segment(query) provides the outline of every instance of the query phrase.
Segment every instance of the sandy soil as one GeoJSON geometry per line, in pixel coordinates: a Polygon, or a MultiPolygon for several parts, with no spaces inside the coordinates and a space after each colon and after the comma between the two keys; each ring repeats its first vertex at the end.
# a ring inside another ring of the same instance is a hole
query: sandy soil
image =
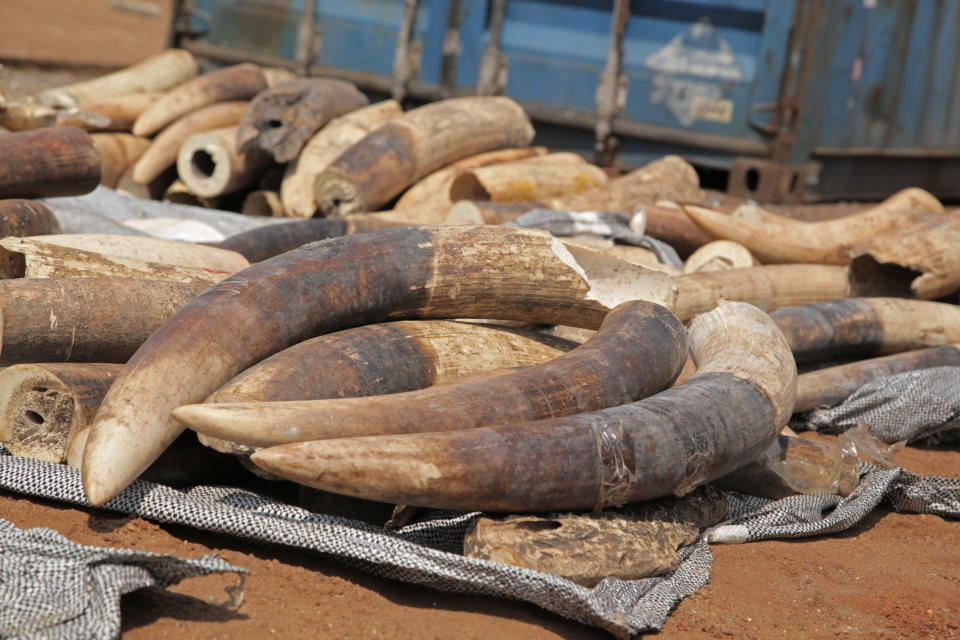
{"type": "MultiPolygon", "coordinates": [[[[212,576],[188,580],[169,591],[143,590],[123,597],[124,639],[313,637],[322,638],[604,638],[606,633],[573,623],[529,605],[483,597],[453,595],[372,577],[317,556],[169,525],[0,492],[0,514],[21,527],[50,526],[80,544],[129,547],[192,558],[212,551],[250,571],[243,604],[234,611],[210,603],[225,600],[223,586],[236,583],[236,577],[212,576]]],[[[672,639],[717,638],[950,638],[960,634],[960,524],[934,516],[896,513],[880,509],[852,530],[837,536],[796,541],[776,541],[713,547],[715,562],[712,580],[701,592],[681,603],[659,636],[672,639]]],[[[906,448],[897,460],[913,472],[960,477],[960,451],[906,448]]]]}

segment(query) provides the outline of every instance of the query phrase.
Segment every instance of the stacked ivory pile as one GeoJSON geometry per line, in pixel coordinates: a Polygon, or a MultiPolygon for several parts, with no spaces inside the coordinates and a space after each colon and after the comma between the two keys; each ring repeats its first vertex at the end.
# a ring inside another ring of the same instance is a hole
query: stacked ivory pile
{"type": "MultiPolygon", "coordinates": [[[[172,242],[60,235],[41,205],[20,199],[0,202],[3,217],[0,362],[0,438],[13,453],[79,465],[90,503],[104,504],[149,469],[167,482],[195,482],[230,453],[265,474],[322,491],[388,504],[514,513],[609,509],[640,501],[696,493],[711,482],[765,495],[852,490],[856,463],[836,448],[781,434],[792,413],[834,402],[880,374],[959,362],[960,314],[954,305],[933,301],[960,289],[956,220],[928,193],[910,188],[850,217],[830,222],[803,223],[742,203],[711,210],[693,168],[672,156],[615,178],[577,158],[530,146],[534,131],[522,109],[506,97],[445,100],[405,112],[390,101],[372,104],[348,82],[306,79],[245,63],[199,76],[190,54],[174,50],[111,76],[41,94],[37,103],[5,106],[6,125],[21,132],[0,135],[0,158],[18,159],[0,166],[0,198],[83,194],[109,175],[148,194],[190,192],[203,204],[246,190],[274,216],[305,218],[228,237],[218,248],[172,242]],[[672,245],[685,261],[684,269],[660,263],[655,253],[597,238],[558,239],[547,232],[502,224],[535,210],[621,212],[624,226],[672,245]],[[854,360],[797,376],[797,363],[817,365],[854,360]],[[89,135],[76,127],[133,131],[89,135]],[[175,166],[181,183],[168,190],[175,166]]],[[[522,555],[516,534],[539,529],[520,524],[507,533],[484,520],[468,541],[471,553],[523,564],[544,559],[522,555]]],[[[619,551],[608,564],[566,574],[589,583],[611,574],[636,578],[636,566],[618,566],[619,551]]],[[[606,519],[587,519],[603,534],[641,518],[636,510],[608,510],[606,519]]]]}

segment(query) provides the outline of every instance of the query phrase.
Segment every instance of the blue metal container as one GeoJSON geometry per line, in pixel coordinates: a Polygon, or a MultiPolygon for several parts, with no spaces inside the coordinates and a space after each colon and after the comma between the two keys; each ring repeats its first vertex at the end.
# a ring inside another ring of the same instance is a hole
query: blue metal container
{"type": "Polygon", "coordinates": [[[520,101],[538,123],[538,142],[597,155],[600,161],[636,166],[668,153],[680,153],[699,166],[730,170],[730,191],[769,200],[811,197],[879,197],[905,185],[925,186],[943,196],[960,197],[960,181],[948,179],[960,165],[960,14],[953,0],[195,0],[189,4],[189,49],[221,61],[252,60],[350,80],[366,90],[414,100],[431,100],[460,95],[502,93],[520,101]]]}

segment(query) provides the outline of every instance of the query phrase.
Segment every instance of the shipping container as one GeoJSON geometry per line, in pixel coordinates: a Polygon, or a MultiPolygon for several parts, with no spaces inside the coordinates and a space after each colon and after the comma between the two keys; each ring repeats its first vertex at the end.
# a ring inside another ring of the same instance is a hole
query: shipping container
{"type": "Polygon", "coordinates": [[[923,186],[943,197],[960,197],[960,181],[951,178],[960,167],[960,67],[960,15],[957,0],[357,0],[193,0],[186,3],[180,28],[186,48],[222,62],[250,60],[353,81],[365,90],[412,101],[426,101],[459,95],[503,93],[521,102],[538,124],[538,142],[595,156],[601,163],[637,166],[666,153],[680,153],[699,166],[729,171],[729,190],[765,200],[883,196],[905,185],[923,186]]]}

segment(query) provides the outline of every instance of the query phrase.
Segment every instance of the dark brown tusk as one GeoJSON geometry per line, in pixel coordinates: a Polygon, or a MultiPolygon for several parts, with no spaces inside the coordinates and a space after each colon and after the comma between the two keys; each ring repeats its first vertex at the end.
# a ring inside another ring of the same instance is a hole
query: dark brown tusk
{"type": "Polygon", "coordinates": [[[248,366],[309,337],[359,325],[406,318],[481,317],[597,327],[611,307],[630,299],[647,299],[670,307],[676,290],[665,275],[585,253],[576,257],[546,232],[498,227],[415,227],[380,231],[310,244],[255,265],[223,281],[174,316],[136,353],[109,393],[92,428],[83,463],[84,487],[90,500],[99,505],[116,495],[145,469],[183,429],[169,414],[177,406],[199,402],[248,366]],[[159,384],[166,393],[154,393],[159,384]]]}
{"type": "Polygon", "coordinates": [[[0,344],[0,365],[36,362],[125,362],[157,327],[178,309],[205,290],[208,285],[109,278],[64,278],[60,279],[25,279],[0,281],[0,325],[3,329],[0,344]]]}
{"type": "Polygon", "coordinates": [[[0,372],[0,440],[12,454],[58,463],[66,461],[68,443],[73,435],[91,423],[103,397],[123,366],[119,364],[91,363],[53,363],[49,364],[22,364],[9,367],[0,372]]]}
{"type": "Polygon", "coordinates": [[[305,78],[286,82],[260,92],[250,103],[237,128],[236,146],[240,152],[259,151],[270,154],[277,163],[288,163],[296,159],[306,142],[323,126],[334,118],[365,106],[370,102],[353,84],[340,80],[325,78],[305,78]]]}
{"type": "Polygon", "coordinates": [[[366,397],[276,402],[211,403],[181,406],[172,415],[197,433],[252,446],[269,446],[300,441],[359,436],[450,431],[555,417],[619,406],[653,394],[669,386],[679,373],[687,354],[686,333],[681,323],[666,309],[653,303],[638,301],[621,304],[609,313],[601,328],[588,342],[553,360],[502,376],[393,394],[366,397]]]}
{"type": "Polygon", "coordinates": [[[40,202],[24,199],[9,199],[0,201],[0,237],[17,237],[60,234],[61,230],[58,220],[48,208],[40,202]]]}
{"type": "Polygon", "coordinates": [[[314,193],[320,215],[326,217],[375,210],[421,178],[460,159],[486,151],[528,145],[535,133],[523,109],[514,101],[505,97],[469,97],[444,100],[414,109],[383,125],[348,149],[316,178],[314,193]]]}
{"type": "Polygon", "coordinates": [[[53,127],[0,135],[0,158],[5,159],[0,165],[0,198],[34,198],[79,195],[87,193],[96,188],[101,179],[101,165],[100,154],[89,133],[75,127],[53,127]]]}
{"type": "Polygon", "coordinates": [[[822,361],[847,356],[868,356],[893,353],[928,347],[960,343],[960,307],[951,304],[895,298],[852,298],[843,300],[783,308],[770,314],[785,336],[798,362],[822,361]]]}
{"type": "MultiPolygon", "coordinates": [[[[454,383],[469,375],[539,364],[563,354],[577,346],[572,342],[535,332],[493,325],[437,320],[417,320],[375,324],[336,332],[298,343],[245,370],[206,399],[206,403],[279,401],[370,396],[411,391],[437,384],[454,383]],[[304,372],[324,372],[305,376],[304,372]]],[[[200,441],[223,452],[249,454],[251,449],[225,440],[201,436],[200,441]]]]}
{"type": "Polygon", "coordinates": [[[251,459],[265,470],[302,484],[357,497],[415,505],[469,510],[532,511],[592,508],[596,509],[674,494],[684,494],[749,462],[772,442],[791,415],[796,388],[796,369],[786,341],[766,314],[750,305],[730,302],[694,319],[688,336],[699,367],[697,375],[688,382],[641,401],[611,409],[527,423],[443,433],[366,437],[296,443],[256,451],[251,459]]]}
{"type": "Polygon", "coordinates": [[[879,377],[917,370],[945,366],[960,366],[960,350],[956,344],[912,351],[830,367],[802,374],[798,378],[798,391],[794,409],[796,413],[810,411],[815,409],[836,406],[865,384],[879,377]]]}

